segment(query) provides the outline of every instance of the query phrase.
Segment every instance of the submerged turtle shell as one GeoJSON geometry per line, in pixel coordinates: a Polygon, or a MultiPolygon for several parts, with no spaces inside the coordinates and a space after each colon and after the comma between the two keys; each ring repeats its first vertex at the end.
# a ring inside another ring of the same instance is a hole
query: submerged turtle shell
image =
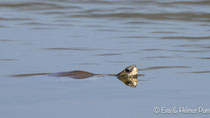
{"type": "Polygon", "coordinates": [[[63,77],[67,77],[65,76],[71,77],[77,79],[82,79],[91,77],[96,75],[96,74],[84,71],[76,70],[77,71],[63,72],[57,73],[56,76],[63,77]]]}

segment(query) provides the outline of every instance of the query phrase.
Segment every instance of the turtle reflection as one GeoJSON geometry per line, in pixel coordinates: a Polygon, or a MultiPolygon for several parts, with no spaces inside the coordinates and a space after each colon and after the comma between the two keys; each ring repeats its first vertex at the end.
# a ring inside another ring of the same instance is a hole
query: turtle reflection
{"type": "Polygon", "coordinates": [[[119,77],[121,76],[117,77],[118,79],[122,81],[125,85],[135,88],[136,88],[137,84],[138,84],[138,80],[137,76],[130,76],[126,77],[128,76],[119,77]]]}

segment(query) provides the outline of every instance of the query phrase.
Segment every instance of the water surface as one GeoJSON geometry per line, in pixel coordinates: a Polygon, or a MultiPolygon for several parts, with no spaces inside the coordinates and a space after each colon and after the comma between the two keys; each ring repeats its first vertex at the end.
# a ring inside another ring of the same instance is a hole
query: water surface
{"type": "Polygon", "coordinates": [[[128,1],[106,0],[29,0],[9,0],[5,1],[1,0],[0,5],[0,77],[0,117],[5,118],[12,118],[16,117],[27,118],[33,118],[42,117],[46,118],[77,117],[81,118],[86,117],[91,118],[98,117],[102,118],[117,117],[125,118],[128,117],[136,118],[145,117],[193,117],[208,118],[210,114],[154,114],[152,109],[156,106],[169,108],[182,106],[192,108],[203,107],[210,108],[209,97],[210,81],[209,77],[210,71],[210,4],[209,0],[173,0],[169,1],[159,0],[140,1],[132,0],[128,1]],[[139,80],[137,88],[131,88],[126,86],[116,78],[107,76],[101,77],[93,77],[82,80],[77,80],[70,78],[62,77],[60,78],[46,75],[32,76],[22,78],[7,76],[17,74],[46,73],[52,73],[79,70],[102,74],[116,74],[126,67],[135,63],[139,69],[139,73],[145,75],[138,78],[139,80]]]}

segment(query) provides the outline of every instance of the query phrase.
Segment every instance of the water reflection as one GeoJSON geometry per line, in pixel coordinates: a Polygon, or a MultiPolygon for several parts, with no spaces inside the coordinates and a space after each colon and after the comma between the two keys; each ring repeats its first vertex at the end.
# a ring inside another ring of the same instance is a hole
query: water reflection
{"type": "Polygon", "coordinates": [[[138,78],[137,77],[139,76],[133,76],[129,77],[125,76],[126,77],[118,77],[118,79],[122,81],[125,85],[135,88],[137,86],[138,82],[138,78]]]}
{"type": "Polygon", "coordinates": [[[29,73],[27,74],[19,74],[11,75],[11,77],[27,77],[34,76],[43,75],[47,75],[51,73],[29,73]]]}
{"type": "Polygon", "coordinates": [[[153,66],[155,67],[142,68],[141,71],[152,70],[166,69],[173,68],[191,68],[188,66],[153,66]]]}

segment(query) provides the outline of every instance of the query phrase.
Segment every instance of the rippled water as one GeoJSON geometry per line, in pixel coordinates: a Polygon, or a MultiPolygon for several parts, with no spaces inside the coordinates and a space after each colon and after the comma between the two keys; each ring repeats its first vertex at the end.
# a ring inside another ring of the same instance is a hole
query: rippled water
{"type": "Polygon", "coordinates": [[[145,1],[141,0],[137,1],[133,0],[127,1],[109,0],[29,0],[0,0],[0,88],[0,117],[5,118],[12,118],[16,117],[27,118],[37,118],[84,117],[92,118],[97,117],[105,118],[112,117],[118,117],[122,118],[127,117],[137,118],[144,117],[196,117],[208,118],[210,114],[186,114],[178,113],[178,115],[170,114],[154,114],[152,109],[156,106],[169,108],[182,106],[191,108],[204,107],[210,109],[209,95],[210,71],[210,0],[172,0],[168,1],[164,0],[151,0],[145,1]],[[126,67],[132,64],[136,64],[139,69],[139,73],[145,75],[139,78],[139,82],[137,88],[130,88],[114,77],[92,77],[88,79],[81,80],[77,80],[69,78],[61,78],[44,75],[19,78],[9,76],[16,74],[51,73],[78,70],[82,70],[95,73],[110,74],[116,74],[126,67]]]}

